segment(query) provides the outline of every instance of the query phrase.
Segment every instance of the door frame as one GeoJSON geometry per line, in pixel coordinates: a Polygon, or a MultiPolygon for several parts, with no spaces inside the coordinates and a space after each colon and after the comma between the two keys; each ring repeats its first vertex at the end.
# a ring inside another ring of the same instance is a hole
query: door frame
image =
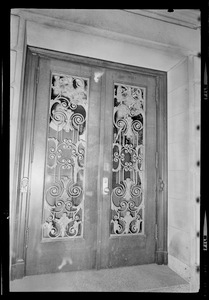
{"type": "MultiPolygon", "coordinates": [[[[25,69],[24,88],[23,98],[21,110],[21,124],[19,148],[20,149],[18,161],[19,163],[18,181],[15,222],[11,228],[15,228],[14,237],[14,245],[11,269],[11,279],[21,278],[25,277],[28,233],[28,225],[30,190],[30,180],[31,164],[33,153],[33,143],[36,89],[37,84],[39,77],[39,57],[58,59],[66,61],[78,63],[98,68],[98,70],[105,68],[130,72],[152,76],[156,79],[156,117],[157,127],[156,178],[157,178],[156,191],[156,264],[168,264],[167,239],[168,218],[167,171],[167,72],[144,68],[92,58],[50,50],[28,46],[27,49],[25,69]]],[[[98,203],[102,202],[102,179],[103,167],[101,163],[98,172],[98,203]]],[[[97,231],[97,267],[99,269],[101,232],[97,231]]],[[[100,125],[100,145],[102,145],[101,141],[104,139],[104,132],[100,125]]],[[[102,102],[101,107],[101,122],[104,117],[104,108],[102,102]]],[[[98,210],[98,222],[101,222],[101,212],[98,210]]],[[[100,159],[102,157],[102,150],[100,146],[100,159]]]]}

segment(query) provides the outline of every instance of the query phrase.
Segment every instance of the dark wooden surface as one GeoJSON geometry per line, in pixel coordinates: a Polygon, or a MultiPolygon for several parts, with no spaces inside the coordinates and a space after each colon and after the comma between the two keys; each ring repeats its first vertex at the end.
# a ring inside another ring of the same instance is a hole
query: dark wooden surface
{"type": "Polygon", "coordinates": [[[95,83],[93,79],[95,70],[90,67],[78,65],[73,63],[60,61],[52,59],[40,58],[40,74],[37,92],[34,137],[34,154],[31,177],[31,193],[30,200],[29,221],[28,225],[29,229],[29,233],[26,264],[26,275],[42,273],[59,272],[59,267],[63,262],[63,258],[67,264],[61,269],[64,271],[95,268],[96,258],[97,209],[97,176],[99,148],[99,126],[100,92],[100,83],[95,83]],[[84,232],[83,237],[42,241],[41,236],[42,212],[45,169],[46,149],[49,104],[50,94],[50,80],[51,72],[55,72],[78,76],[91,78],[90,83],[90,91],[89,112],[87,123],[87,146],[85,170],[85,188],[84,211],[84,232]],[[72,264],[68,263],[71,260],[72,264]]]}
{"type": "Polygon", "coordinates": [[[145,173],[144,192],[145,214],[145,222],[144,226],[145,230],[144,235],[122,235],[110,236],[110,198],[111,192],[107,195],[103,195],[103,201],[102,205],[103,209],[101,226],[102,230],[101,239],[101,266],[102,268],[151,263],[155,262],[155,224],[156,202],[155,204],[156,182],[155,155],[156,147],[156,113],[155,90],[155,79],[152,77],[131,72],[107,70],[106,75],[106,94],[104,100],[106,104],[105,109],[104,139],[103,143],[104,147],[104,157],[103,161],[104,167],[103,177],[108,177],[109,184],[111,188],[112,176],[112,147],[113,105],[113,88],[114,82],[133,85],[146,88],[147,93],[145,103],[146,101],[145,142],[145,173]],[[108,171],[106,170],[105,165],[109,166],[108,171]]]}

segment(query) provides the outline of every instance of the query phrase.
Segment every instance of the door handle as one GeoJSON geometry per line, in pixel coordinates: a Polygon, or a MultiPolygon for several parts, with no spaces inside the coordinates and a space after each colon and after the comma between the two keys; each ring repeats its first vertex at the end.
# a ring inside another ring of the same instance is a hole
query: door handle
{"type": "Polygon", "coordinates": [[[108,179],[109,178],[105,177],[103,179],[103,194],[105,195],[109,194],[110,190],[108,186],[108,179]]]}

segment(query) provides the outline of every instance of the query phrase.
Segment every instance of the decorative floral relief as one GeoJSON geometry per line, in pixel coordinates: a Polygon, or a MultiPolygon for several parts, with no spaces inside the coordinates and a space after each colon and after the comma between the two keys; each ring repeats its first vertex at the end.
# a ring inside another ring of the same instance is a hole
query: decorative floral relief
{"type": "Polygon", "coordinates": [[[84,204],[83,193],[85,155],[86,141],[86,120],[88,100],[88,81],[87,79],[65,75],[53,74],[52,77],[49,118],[48,141],[46,165],[45,180],[44,218],[43,223],[43,238],[66,238],[82,236],[83,228],[83,208],[84,204]]]}
{"type": "Polygon", "coordinates": [[[145,88],[129,86],[130,85],[116,84],[114,86],[114,100],[113,123],[113,172],[111,202],[111,234],[139,234],[143,233],[144,212],[143,189],[143,181],[144,139],[145,93],[145,88]]]}

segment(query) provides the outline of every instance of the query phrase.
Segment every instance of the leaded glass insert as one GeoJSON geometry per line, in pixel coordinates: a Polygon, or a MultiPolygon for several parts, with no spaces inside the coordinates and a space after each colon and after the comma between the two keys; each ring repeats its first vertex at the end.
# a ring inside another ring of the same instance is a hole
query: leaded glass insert
{"type": "Polygon", "coordinates": [[[42,235],[44,239],[48,239],[81,237],[83,233],[84,185],[84,168],[87,131],[86,128],[86,120],[88,103],[89,87],[89,83],[88,79],[74,76],[53,73],[51,77],[51,94],[49,114],[48,133],[48,142],[45,173],[45,180],[44,199],[42,235]]]}
{"type": "Polygon", "coordinates": [[[130,86],[130,85],[115,83],[114,86],[114,99],[113,122],[113,132],[112,169],[113,173],[112,178],[111,209],[110,234],[113,235],[125,235],[143,234],[144,230],[144,199],[143,195],[144,165],[144,137],[145,97],[146,89],[143,87],[130,86]]]}

